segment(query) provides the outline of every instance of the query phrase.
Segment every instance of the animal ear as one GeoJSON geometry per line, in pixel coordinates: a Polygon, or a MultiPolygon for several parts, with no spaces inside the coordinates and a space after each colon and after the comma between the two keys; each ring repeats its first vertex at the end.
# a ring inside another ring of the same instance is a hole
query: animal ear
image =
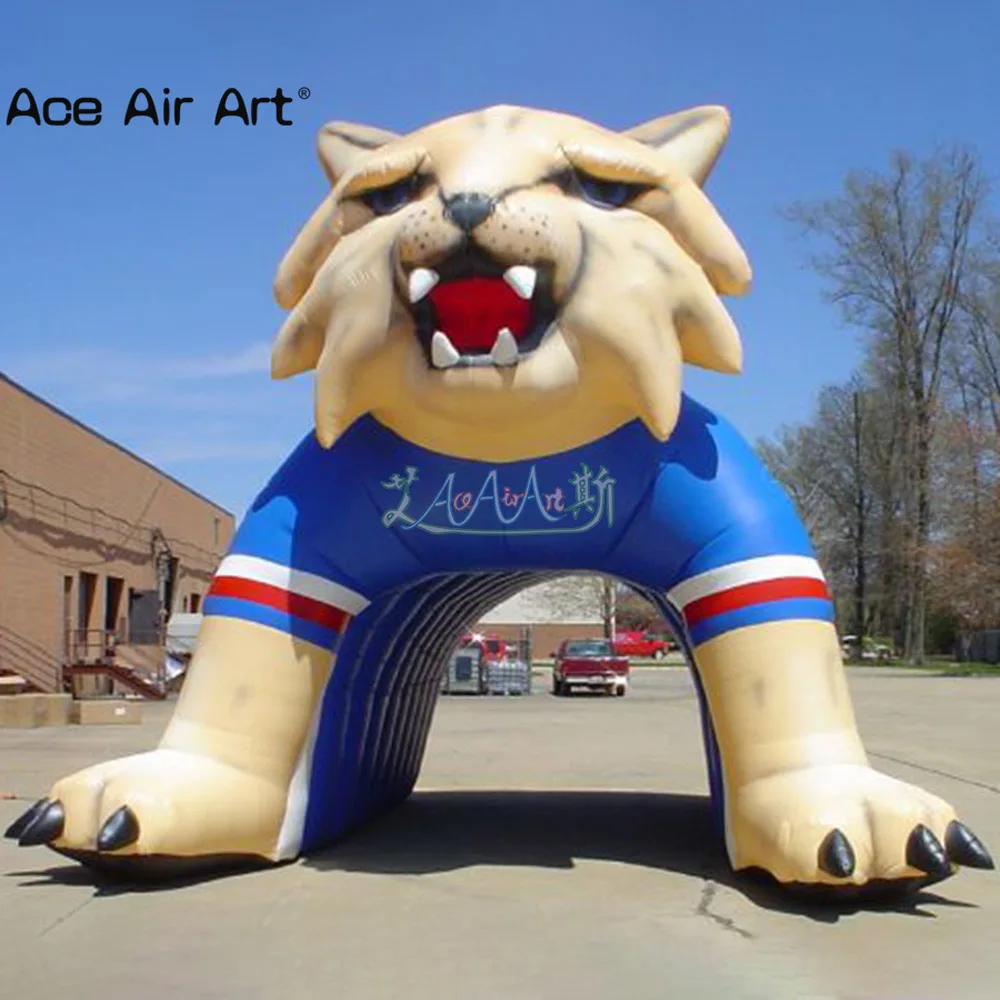
{"type": "MultiPolygon", "coordinates": [[[[335,199],[329,193],[301,230],[280,265],[274,283],[274,293],[279,305],[287,309],[293,308],[305,293],[319,269],[340,238],[343,220],[335,199]]],[[[394,133],[368,126],[341,122],[330,122],[323,126],[317,138],[319,158],[331,185],[335,185],[345,173],[374,150],[398,137],[394,133]]]]}
{"type": "Polygon", "coordinates": [[[343,122],[329,122],[321,128],[317,141],[319,157],[324,170],[331,184],[335,184],[345,173],[375,150],[399,137],[396,133],[370,126],[343,122]]]}
{"type": "Polygon", "coordinates": [[[700,186],[706,180],[721,152],[729,133],[731,119],[727,110],[720,106],[702,106],[651,120],[622,133],[660,152],[700,186]]]}

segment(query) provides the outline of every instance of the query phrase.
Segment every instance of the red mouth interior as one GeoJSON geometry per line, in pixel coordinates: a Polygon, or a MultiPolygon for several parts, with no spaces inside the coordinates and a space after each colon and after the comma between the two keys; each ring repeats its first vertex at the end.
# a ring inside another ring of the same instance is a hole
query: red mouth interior
{"type": "Polygon", "coordinates": [[[500,329],[507,327],[519,343],[530,330],[532,315],[532,302],[521,299],[501,278],[472,277],[465,279],[438,283],[428,295],[436,311],[438,329],[445,333],[459,352],[488,351],[492,348],[500,329]]]}

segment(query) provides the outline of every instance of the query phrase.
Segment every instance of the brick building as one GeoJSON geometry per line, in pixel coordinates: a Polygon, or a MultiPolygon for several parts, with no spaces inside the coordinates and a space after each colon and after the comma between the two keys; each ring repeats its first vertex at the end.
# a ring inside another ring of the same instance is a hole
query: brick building
{"type": "Polygon", "coordinates": [[[18,675],[37,691],[61,691],[67,665],[100,664],[143,676],[161,669],[163,626],[172,611],[197,611],[235,528],[233,515],[0,374],[0,675],[18,675]]]}
{"type": "Polygon", "coordinates": [[[559,578],[527,588],[493,608],[475,624],[473,631],[498,635],[506,641],[514,643],[527,631],[529,636],[534,659],[548,658],[563,639],[599,637],[605,635],[601,577],[574,575],[559,578]]]}

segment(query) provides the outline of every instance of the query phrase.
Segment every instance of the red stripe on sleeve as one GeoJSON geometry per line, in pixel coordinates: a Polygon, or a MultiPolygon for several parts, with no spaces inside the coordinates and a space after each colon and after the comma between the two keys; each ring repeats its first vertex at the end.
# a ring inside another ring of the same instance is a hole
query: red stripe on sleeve
{"type": "Polygon", "coordinates": [[[685,620],[691,625],[718,614],[747,607],[751,605],[793,598],[817,598],[832,599],[824,580],[804,577],[794,577],[762,581],[740,585],[697,599],[684,608],[685,620]]]}
{"type": "Polygon", "coordinates": [[[341,632],[351,616],[347,611],[314,599],[287,591],[275,586],[239,577],[216,576],[207,596],[236,598],[262,604],[297,617],[341,632]]]}

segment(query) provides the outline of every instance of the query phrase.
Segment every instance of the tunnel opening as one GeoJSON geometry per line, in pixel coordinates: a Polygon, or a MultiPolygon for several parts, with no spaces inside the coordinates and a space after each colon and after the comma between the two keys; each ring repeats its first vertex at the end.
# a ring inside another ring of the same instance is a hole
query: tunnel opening
{"type": "MultiPolygon", "coordinates": [[[[432,574],[378,596],[350,625],[338,650],[336,663],[307,742],[297,779],[303,785],[302,850],[332,842],[407,798],[417,782],[439,694],[441,677],[460,635],[492,608],[522,590],[568,574],[565,570],[503,570],[482,572],[432,574]]],[[[697,672],[693,671],[700,701],[711,792],[717,818],[721,822],[722,785],[715,739],[697,672]]],[[[693,660],[683,621],[664,594],[623,580],[658,609],[668,621],[691,666],[693,660]]]]}

